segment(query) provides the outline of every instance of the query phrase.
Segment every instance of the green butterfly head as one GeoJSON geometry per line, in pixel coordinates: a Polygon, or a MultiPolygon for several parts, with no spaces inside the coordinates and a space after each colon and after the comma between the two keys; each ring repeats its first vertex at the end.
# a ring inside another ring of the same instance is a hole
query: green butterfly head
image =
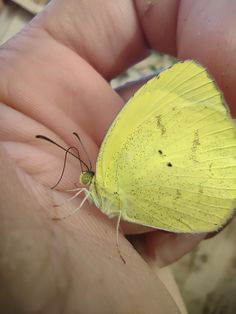
{"type": "Polygon", "coordinates": [[[80,183],[84,185],[90,185],[95,174],[93,171],[89,170],[87,171],[83,171],[80,176],[80,183]]]}

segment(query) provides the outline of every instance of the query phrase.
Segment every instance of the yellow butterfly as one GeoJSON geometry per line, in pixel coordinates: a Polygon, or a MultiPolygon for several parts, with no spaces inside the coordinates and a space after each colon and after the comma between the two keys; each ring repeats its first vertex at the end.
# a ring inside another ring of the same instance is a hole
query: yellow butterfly
{"type": "Polygon", "coordinates": [[[80,180],[83,185],[90,185],[88,189],[84,188],[77,193],[86,192],[86,198],[90,198],[101,211],[109,217],[118,216],[118,226],[120,219],[134,223],[173,232],[190,233],[208,232],[217,230],[231,217],[236,206],[236,129],[225,105],[221,94],[216,85],[205,69],[199,64],[193,61],[184,61],[176,64],[150,80],[129,100],[115,119],[105,137],[100,149],[96,165],[96,174],[89,169],[81,174],[80,180]]]}
{"type": "MultiPolygon", "coordinates": [[[[174,232],[186,232],[191,233],[215,231],[231,217],[236,203],[236,132],[235,127],[220,93],[215,84],[203,67],[192,61],[184,61],[176,64],[148,82],[131,98],[118,115],[109,130],[103,142],[98,156],[95,175],[91,174],[89,182],[89,189],[91,197],[97,207],[108,216],[120,216],[123,220],[174,232]]],[[[81,177],[82,184],[88,173],[83,173],[81,177]]]]}

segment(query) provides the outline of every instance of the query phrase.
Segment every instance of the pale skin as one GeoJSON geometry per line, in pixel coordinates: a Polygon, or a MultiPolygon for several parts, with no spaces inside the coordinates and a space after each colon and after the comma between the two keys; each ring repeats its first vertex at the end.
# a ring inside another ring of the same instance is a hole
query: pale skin
{"type": "MultiPolygon", "coordinates": [[[[22,32],[0,49],[0,141],[1,166],[0,223],[0,290],[1,308],[6,313],[95,313],[178,313],[180,309],[179,295],[168,291],[160,279],[156,264],[160,267],[167,265],[178,259],[198,244],[207,235],[193,235],[188,237],[154,230],[136,238],[137,248],[141,254],[120,234],[119,245],[127,264],[122,263],[115,245],[115,221],[110,220],[91,204],[85,203],[81,211],[68,219],[55,222],[51,218],[69,213],[81,202],[80,198],[60,207],[54,207],[72,195],[64,191],[79,186],[79,164],[75,158],[68,159],[66,172],[56,191],[49,189],[57,180],[62,168],[64,152],[49,143],[33,138],[37,134],[44,134],[66,146],[79,145],[71,133],[75,131],[79,133],[88,152],[94,168],[99,147],[109,125],[132,93],[132,88],[122,90],[117,93],[110,88],[109,80],[137,61],[145,57],[150,47],[176,56],[181,59],[193,58],[199,61],[209,69],[219,84],[232,111],[236,113],[236,95],[235,91],[236,75],[236,64],[233,59],[236,43],[232,30],[236,27],[234,14],[236,7],[235,1],[176,1],[172,0],[146,1],[94,1],[56,0],[22,32]]],[[[126,234],[150,231],[140,226],[121,224],[122,230],[126,234]]]]}

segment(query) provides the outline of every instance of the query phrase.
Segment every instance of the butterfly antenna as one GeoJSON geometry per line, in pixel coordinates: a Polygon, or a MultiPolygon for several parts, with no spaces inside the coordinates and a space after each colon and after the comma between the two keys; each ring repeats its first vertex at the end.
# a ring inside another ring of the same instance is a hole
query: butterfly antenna
{"type": "Polygon", "coordinates": [[[89,155],[85,148],[85,146],[84,146],[82,141],[79,135],[77,134],[79,133],[73,132],[73,135],[75,135],[77,139],[78,139],[85,154],[89,162],[89,167],[87,167],[89,170],[90,172],[92,169],[92,165],[91,161],[89,157],[89,155]]]}
{"type": "Polygon", "coordinates": [[[76,147],[69,147],[66,151],[64,161],[63,168],[60,176],[58,180],[55,185],[51,187],[51,189],[55,189],[55,188],[60,182],[64,174],[65,170],[66,164],[68,154],[68,152],[69,154],[71,149],[75,149],[76,150],[78,154],[77,158],[79,159],[81,168],[82,170],[82,164],[80,158],[79,152],[76,147]]]}
{"type": "Polygon", "coordinates": [[[117,220],[116,229],[116,245],[118,253],[120,257],[124,264],[126,264],[126,262],[123,256],[122,255],[119,245],[119,230],[121,218],[121,210],[120,212],[117,220]]]}
{"type": "Polygon", "coordinates": [[[82,165],[85,166],[88,171],[90,170],[87,165],[80,157],[78,149],[74,147],[71,147],[68,149],[66,149],[62,146],[49,138],[43,135],[37,135],[34,137],[45,140],[57,146],[63,150],[68,154],[68,153],[73,156],[80,161],[81,170],[83,173],[83,169],[82,165]],[[69,151],[70,148],[71,150],[72,148],[76,150],[78,155],[76,155],[69,151]]]}

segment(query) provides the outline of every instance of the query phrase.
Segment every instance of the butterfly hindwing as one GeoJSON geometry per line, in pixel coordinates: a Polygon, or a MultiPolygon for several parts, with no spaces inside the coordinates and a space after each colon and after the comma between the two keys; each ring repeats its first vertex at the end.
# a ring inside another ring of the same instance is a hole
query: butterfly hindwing
{"type": "Polygon", "coordinates": [[[162,229],[179,232],[196,232],[217,230],[232,214],[236,197],[236,133],[234,125],[223,102],[222,97],[216,86],[203,67],[191,60],[179,63],[152,79],[139,90],[124,107],[113,123],[104,140],[98,158],[96,170],[96,184],[103,200],[107,200],[119,197],[114,206],[121,210],[123,219],[129,221],[162,229]]]}

